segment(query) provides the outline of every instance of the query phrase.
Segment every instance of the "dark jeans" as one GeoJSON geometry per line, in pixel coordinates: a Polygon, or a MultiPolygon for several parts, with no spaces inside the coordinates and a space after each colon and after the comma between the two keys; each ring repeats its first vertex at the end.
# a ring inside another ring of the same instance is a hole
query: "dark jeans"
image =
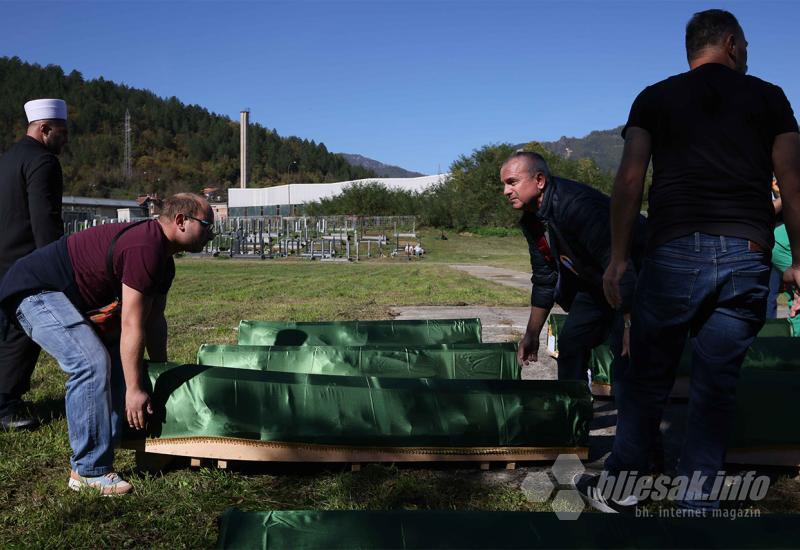
{"type": "MultiPolygon", "coordinates": [[[[696,472],[707,478],[701,489],[704,494],[709,494],[716,474],[723,468],[726,448],[734,419],[736,389],[740,368],[746,352],[764,323],[770,270],[768,253],[750,251],[748,240],[695,233],[669,242],[649,252],[639,275],[632,315],[631,361],[624,398],[618,405],[618,425],[612,452],[605,466],[613,474],[624,470],[644,472],[675,376],[676,367],[690,331],[695,337],[686,436],[679,461],[678,474],[690,477],[696,472]]],[[[696,498],[689,494],[677,504],[689,508],[717,507],[720,503],[696,498]]]]}
{"type": "Polygon", "coordinates": [[[559,352],[557,360],[559,380],[579,380],[588,381],[587,372],[592,349],[610,340],[612,353],[615,360],[613,368],[614,391],[617,391],[616,382],[622,379],[622,366],[619,358],[622,334],[622,315],[610,307],[604,298],[588,292],[577,292],[559,337],[559,352]]]}
{"type": "Polygon", "coordinates": [[[769,283],[769,290],[766,319],[776,319],[778,306],[777,301],[782,281],[782,272],[774,267],[771,268],[769,283]]]}
{"type": "Polygon", "coordinates": [[[31,377],[40,353],[40,347],[31,340],[15,323],[10,323],[7,337],[5,341],[0,341],[0,416],[14,413],[22,402],[21,398],[30,388],[31,377]]]}

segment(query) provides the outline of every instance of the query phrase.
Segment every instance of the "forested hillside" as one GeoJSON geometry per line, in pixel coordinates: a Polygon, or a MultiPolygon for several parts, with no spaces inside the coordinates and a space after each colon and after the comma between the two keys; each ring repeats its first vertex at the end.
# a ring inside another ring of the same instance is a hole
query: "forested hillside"
{"type": "MultiPolygon", "coordinates": [[[[502,164],[520,146],[505,143],[488,145],[475,150],[469,155],[462,155],[451,164],[448,175],[437,184],[420,193],[389,189],[378,183],[368,183],[350,186],[340,195],[307,205],[307,212],[312,215],[362,214],[369,215],[417,215],[422,225],[459,229],[482,227],[516,227],[521,213],[512,209],[503,193],[503,187],[499,175],[502,164]]],[[[532,142],[521,145],[525,150],[534,151],[543,155],[553,175],[580,181],[609,194],[611,190],[613,178],[611,173],[600,169],[592,158],[566,159],[552,152],[539,143],[532,142]]]]}
{"type": "MultiPolygon", "coordinates": [[[[70,141],[60,159],[64,170],[65,194],[122,198],[155,192],[165,194],[210,186],[226,188],[239,183],[239,123],[195,105],[185,105],[174,97],[163,99],[146,90],[140,90],[102,79],[85,80],[77,70],[67,74],[58,66],[43,67],[23,62],[18,58],[0,57],[0,155],[24,134],[26,126],[23,104],[30,99],[46,97],[63,98],[68,102],[70,141]],[[125,110],[131,115],[132,175],[128,180],[123,175],[125,110]]],[[[375,173],[362,167],[352,166],[343,158],[328,151],[324,144],[296,137],[280,137],[277,132],[252,123],[248,134],[249,186],[261,187],[290,182],[329,182],[374,177],[375,173]]]]}
{"type": "Polygon", "coordinates": [[[620,134],[623,127],[621,126],[613,129],[593,131],[581,138],[569,137],[561,137],[558,141],[541,143],[545,148],[563,157],[573,159],[592,158],[600,169],[607,171],[615,172],[621,159],[624,142],[620,134]]]}

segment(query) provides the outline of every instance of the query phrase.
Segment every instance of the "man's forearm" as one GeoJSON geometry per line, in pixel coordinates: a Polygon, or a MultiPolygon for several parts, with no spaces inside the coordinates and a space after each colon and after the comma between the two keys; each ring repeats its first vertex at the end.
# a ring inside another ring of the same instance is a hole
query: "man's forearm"
{"type": "Polygon", "coordinates": [[[626,178],[621,173],[615,181],[611,199],[610,215],[611,237],[611,262],[623,263],[630,258],[630,248],[633,229],[640,211],[643,192],[643,182],[637,182],[626,178]]]}
{"type": "Polygon", "coordinates": [[[789,239],[792,257],[792,266],[800,266],[800,165],[797,171],[793,170],[788,172],[783,175],[783,180],[778,182],[781,187],[781,195],[783,218],[789,239]]]}
{"type": "Polygon", "coordinates": [[[534,306],[532,305],[526,330],[529,333],[539,335],[546,321],[551,309],[534,306]]]}
{"type": "Polygon", "coordinates": [[[796,133],[790,133],[777,136],[773,148],[773,165],[780,192],[783,216],[789,238],[792,257],[792,265],[796,267],[800,266],[800,136],[796,133]]]}
{"type": "Polygon", "coordinates": [[[140,323],[133,321],[126,322],[123,318],[122,330],[120,341],[120,355],[126,388],[130,390],[141,390],[141,366],[143,355],[145,340],[145,332],[140,323]]]}

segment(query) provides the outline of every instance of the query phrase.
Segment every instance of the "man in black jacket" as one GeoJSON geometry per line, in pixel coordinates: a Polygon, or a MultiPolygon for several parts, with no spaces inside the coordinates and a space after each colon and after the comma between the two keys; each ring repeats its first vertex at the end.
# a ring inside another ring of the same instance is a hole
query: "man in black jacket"
{"type": "MultiPolygon", "coordinates": [[[[621,284],[625,301],[621,313],[610,307],[603,295],[602,274],[610,259],[609,197],[595,189],[577,182],[552,176],[543,157],[535,152],[517,151],[503,165],[500,172],[505,194],[513,207],[524,212],[520,224],[528,242],[532,271],[531,312],[526,331],[519,345],[518,359],[521,365],[537,360],[540,333],[554,302],[570,313],[559,338],[558,379],[586,380],[590,351],[605,342],[613,330],[612,347],[616,359],[626,354],[627,321],[636,281],[637,263],[643,249],[645,219],[640,216],[640,231],[634,240],[634,253],[621,284]]],[[[617,382],[623,373],[615,371],[614,377],[617,382]]]]}
{"type": "MultiPolygon", "coordinates": [[[[63,224],[61,216],[63,183],[61,167],[57,156],[67,142],[68,136],[66,121],[67,111],[65,102],[59,99],[41,99],[26,102],[25,109],[29,124],[25,136],[0,157],[0,279],[14,262],[32,251],[58,239],[63,233],[63,224]]],[[[15,326],[11,326],[6,342],[0,342],[0,429],[29,429],[36,426],[36,421],[23,414],[21,397],[30,387],[30,379],[41,349],[15,326]]]]}

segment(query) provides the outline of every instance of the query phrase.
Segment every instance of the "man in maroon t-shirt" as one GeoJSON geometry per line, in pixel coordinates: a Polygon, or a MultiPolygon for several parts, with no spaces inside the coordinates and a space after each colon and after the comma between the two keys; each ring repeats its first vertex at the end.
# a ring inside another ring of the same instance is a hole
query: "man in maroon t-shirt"
{"type": "Polygon", "coordinates": [[[58,361],[61,368],[70,375],[67,382],[66,407],[70,443],[73,451],[69,487],[75,490],[91,487],[106,495],[128,493],[133,488],[113,471],[113,441],[119,437],[123,392],[125,417],[131,428],[144,429],[146,414],[152,413],[149,394],[144,390],[142,361],[145,348],[151,361],[167,361],[167,327],[164,315],[166,296],[175,274],[173,254],[183,251],[199,252],[213,236],[213,213],[207,201],[198,195],[184,193],[166,199],[159,218],[140,222],[99,226],[61,239],[24,257],[14,264],[0,284],[0,304],[6,314],[13,312],[25,332],[58,361]],[[121,302],[119,339],[99,336],[100,329],[89,320],[93,310],[104,309],[116,301],[121,302]],[[124,381],[124,391],[116,373],[112,374],[116,363],[121,364],[124,381]]]}

